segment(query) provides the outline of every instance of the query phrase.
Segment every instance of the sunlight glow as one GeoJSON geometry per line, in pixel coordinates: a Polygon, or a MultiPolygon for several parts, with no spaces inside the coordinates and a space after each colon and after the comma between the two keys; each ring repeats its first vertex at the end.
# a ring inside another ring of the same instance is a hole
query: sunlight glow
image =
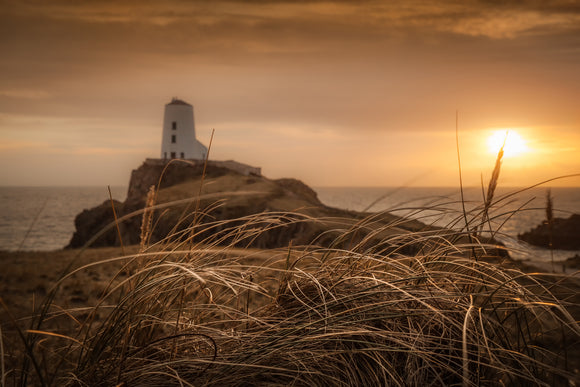
{"type": "Polygon", "coordinates": [[[511,157],[519,155],[529,150],[526,144],[526,141],[514,130],[511,129],[507,130],[496,130],[488,137],[487,142],[489,153],[497,154],[505,141],[504,152],[504,157],[511,157]]]}

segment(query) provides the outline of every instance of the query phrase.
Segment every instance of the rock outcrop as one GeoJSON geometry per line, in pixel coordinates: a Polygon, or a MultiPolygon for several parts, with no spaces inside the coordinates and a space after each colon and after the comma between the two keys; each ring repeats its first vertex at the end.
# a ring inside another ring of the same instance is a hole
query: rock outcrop
{"type": "Polygon", "coordinates": [[[552,248],[562,250],[580,250],[580,214],[574,214],[567,218],[555,218],[550,226],[546,223],[539,225],[533,229],[522,234],[517,235],[519,239],[533,245],[545,248],[550,248],[550,241],[552,245],[552,248]]]}
{"type": "MultiPolygon", "coordinates": [[[[157,206],[153,215],[150,242],[160,241],[170,235],[174,239],[187,237],[191,233],[184,233],[192,224],[196,225],[196,240],[213,240],[221,244],[238,243],[236,237],[227,233],[233,227],[245,225],[247,232],[256,234],[240,240],[247,246],[263,248],[284,247],[291,242],[295,245],[307,243],[328,244],[336,243],[336,238],[343,236],[343,243],[352,245],[364,240],[365,232],[358,231],[349,239],[342,235],[367,214],[327,207],[319,201],[316,192],[299,180],[293,179],[272,180],[255,173],[259,169],[241,168],[242,164],[229,161],[235,168],[220,162],[208,163],[202,180],[204,165],[200,162],[173,162],[169,164],[161,160],[148,160],[132,173],[126,201],[114,203],[123,244],[139,244],[141,237],[141,226],[147,193],[151,186],[159,187],[155,202],[157,206]],[[269,213],[268,220],[255,218],[260,213],[269,213]],[[253,223],[248,227],[248,219],[255,219],[253,223]],[[317,221],[304,221],[314,217],[317,221]]],[[[76,248],[89,244],[93,246],[105,246],[120,245],[111,203],[107,200],[95,208],[83,211],[75,219],[76,230],[67,248],[76,248]]],[[[388,234],[420,230],[427,227],[418,221],[408,220],[402,221],[394,215],[384,214],[377,221],[385,225],[398,223],[397,227],[385,227],[384,233],[364,242],[369,244],[388,234]]],[[[414,248],[409,244],[405,248],[409,252],[414,248]]]]}
{"type": "Polygon", "coordinates": [[[580,255],[576,254],[574,256],[566,259],[566,260],[559,262],[559,263],[564,265],[564,267],[569,268],[576,269],[580,269],[580,255]]]}

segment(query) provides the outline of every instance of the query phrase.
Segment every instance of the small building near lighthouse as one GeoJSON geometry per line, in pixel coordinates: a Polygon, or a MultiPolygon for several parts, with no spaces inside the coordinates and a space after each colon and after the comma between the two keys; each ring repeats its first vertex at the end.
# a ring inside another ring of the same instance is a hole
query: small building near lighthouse
{"type": "Polygon", "coordinates": [[[173,97],[171,102],[165,105],[161,151],[161,159],[183,159],[204,160],[208,152],[208,148],[196,139],[194,119],[193,106],[188,103],[173,97]]]}

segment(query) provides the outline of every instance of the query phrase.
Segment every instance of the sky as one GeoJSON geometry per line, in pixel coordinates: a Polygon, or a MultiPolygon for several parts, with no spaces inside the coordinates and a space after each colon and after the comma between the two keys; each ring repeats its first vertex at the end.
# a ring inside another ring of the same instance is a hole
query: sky
{"type": "MultiPolygon", "coordinates": [[[[127,185],[131,171],[148,158],[159,158],[164,105],[175,96],[194,105],[197,137],[207,145],[214,128],[210,159],[237,161],[260,167],[269,178],[295,177],[312,186],[458,186],[458,144],[464,185],[478,185],[490,177],[497,153],[488,144],[490,137],[508,134],[499,185],[526,186],[561,176],[580,173],[580,2],[572,0],[467,1],[253,1],[35,0],[0,0],[0,185],[127,185]],[[510,138],[519,138],[518,145],[510,145],[510,138]]],[[[579,176],[556,180],[553,185],[580,186],[579,176]]]]}

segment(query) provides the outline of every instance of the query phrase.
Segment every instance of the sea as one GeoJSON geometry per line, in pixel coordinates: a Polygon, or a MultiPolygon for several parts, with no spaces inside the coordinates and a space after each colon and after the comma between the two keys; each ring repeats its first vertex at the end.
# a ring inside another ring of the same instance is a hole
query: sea
{"type": "MultiPolygon", "coordinates": [[[[96,206],[109,199],[108,187],[0,187],[0,250],[17,251],[47,251],[60,249],[68,244],[75,229],[74,222],[75,216],[83,210],[96,206]]],[[[456,187],[314,187],[319,199],[328,206],[357,211],[379,212],[386,211],[402,216],[409,216],[428,224],[459,229],[465,226],[463,211],[464,205],[468,220],[479,220],[483,199],[482,188],[464,188],[461,201],[461,190],[456,187]]],[[[485,227],[494,230],[496,238],[508,246],[512,257],[516,259],[537,262],[550,262],[552,258],[556,261],[563,260],[580,253],[580,251],[549,250],[533,247],[517,240],[517,235],[531,229],[545,220],[548,189],[544,187],[526,188],[515,188],[498,187],[494,196],[495,205],[490,209],[490,224],[485,227]]],[[[550,191],[555,217],[568,217],[574,213],[580,213],[580,188],[553,187],[550,191]]],[[[124,201],[128,187],[115,186],[110,188],[114,199],[124,201]]]]}
{"type": "MultiPolygon", "coordinates": [[[[50,251],[64,248],[70,241],[75,230],[74,219],[78,213],[96,206],[109,199],[109,192],[108,187],[0,187],[0,250],[15,251],[50,251]]],[[[110,186],[113,199],[124,201],[127,193],[127,187],[117,186],[110,186]]]]}

